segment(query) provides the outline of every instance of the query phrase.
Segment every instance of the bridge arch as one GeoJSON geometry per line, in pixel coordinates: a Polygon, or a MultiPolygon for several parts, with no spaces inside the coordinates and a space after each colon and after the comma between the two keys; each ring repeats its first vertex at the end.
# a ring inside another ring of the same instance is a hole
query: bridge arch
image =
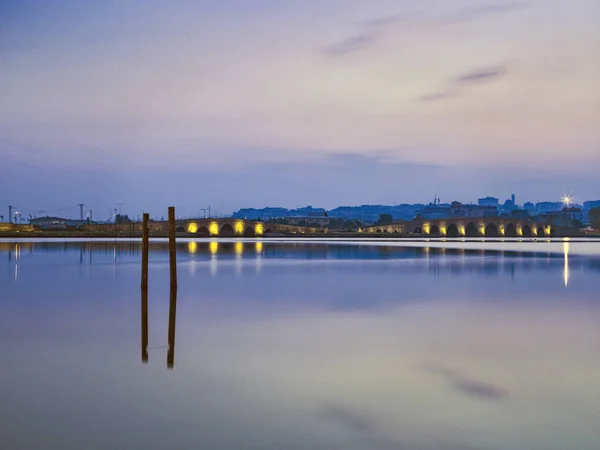
{"type": "Polygon", "coordinates": [[[207,237],[211,235],[210,234],[209,230],[206,226],[202,226],[197,229],[196,234],[203,237],[207,237]]]}
{"type": "Polygon", "coordinates": [[[219,232],[219,237],[231,237],[235,236],[235,232],[234,229],[231,224],[227,223],[225,223],[221,228],[219,232]]]}
{"type": "Polygon", "coordinates": [[[477,227],[473,222],[469,222],[467,226],[466,225],[466,230],[465,235],[468,237],[477,237],[479,233],[478,232],[477,227]]]}
{"type": "Polygon", "coordinates": [[[413,233],[418,234],[422,234],[423,232],[421,227],[417,226],[414,230],[413,233]]]}
{"type": "Polygon", "coordinates": [[[507,225],[505,232],[505,236],[508,237],[517,237],[517,231],[516,226],[512,223],[511,223],[507,225]]]}
{"type": "Polygon", "coordinates": [[[459,237],[459,230],[456,224],[452,223],[447,228],[447,236],[451,238],[454,238],[459,237]]]}
{"type": "Polygon", "coordinates": [[[182,226],[178,226],[180,227],[177,227],[175,231],[179,233],[185,232],[186,231],[184,227],[182,226]]]}
{"type": "Polygon", "coordinates": [[[486,227],[485,228],[485,237],[498,237],[499,235],[499,230],[498,226],[494,223],[488,223],[486,227]]]}
{"type": "Polygon", "coordinates": [[[533,235],[532,228],[528,225],[524,225],[522,228],[522,235],[525,237],[530,237],[533,235]]]}
{"type": "Polygon", "coordinates": [[[432,225],[430,229],[430,234],[433,235],[440,235],[440,229],[438,225],[432,225]]]}
{"type": "Polygon", "coordinates": [[[539,226],[537,229],[537,236],[539,237],[543,237],[545,233],[544,232],[544,228],[543,226],[539,226]]]}
{"type": "Polygon", "coordinates": [[[249,226],[248,226],[244,229],[243,234],[243,236],[246,237],[255,237],[256,235],[256,233],[253,227],[249,226]]]}

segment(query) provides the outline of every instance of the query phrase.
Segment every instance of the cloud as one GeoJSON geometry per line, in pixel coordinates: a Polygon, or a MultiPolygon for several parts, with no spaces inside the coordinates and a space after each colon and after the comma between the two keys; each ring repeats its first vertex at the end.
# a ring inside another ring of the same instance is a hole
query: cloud
{"type": "Polygon", "coordinates": [[[465,91],[469,86],[479,85],[496,81],[509,74],[508,66],[504,65],[495,65],[477,68],[461,73],[450,78],[445,84],[446,86],[439,90],[434,92],[425,94],[417,98],[417,101],[424,102],[429,102],[445,100],[457,97],[465,91]]]}
{"type": "Polygon", "coordinates": [[[365,49],[370,47],[377,37],[377,35],[373,33],[369,34],[359,34],[351,36],[337,43],[327,47],[322,51],[326,56],[333,57],[337,57],[365,49]]]}
{"type": "Polygon", "coordinates": [[[484,400],[498,401],[506,399],[509,395],[506,390],[492,384],[476,380],[469,378],[464,375],[450,369],[436,365],[425,364],[423,369],[433,374],[440,376],[450,387],[458,392],[468,396],[484,400]]]}
{"type": "Polygon", "coordinates": [[[462,23],[472,21],[492,15],[501,14],[518,10],[524,8],[527,4],[520,2],[515,2],[509,1],[507,2],[499,2],[486,5],[481,5],[462,8],[440,19],[439,24],[442,25],[462,23]]]}
{"type": "Polygon", "coordinates": [[[330,57],[337,57],[367,49],[372,46],[385,31],[387,27],[403,22],[409,22],[416,23],[418,18],[424,24],[438,26],[468,22],[493,15],[505,13],[524,8],[525,3],[509,1],[463,8],[449,14],[430,17],[419,14],[392,14],[373,19],[363,21],[358,24],[359,30],[355,33],[337,43],[324,48],[323,53],[330,57]]]}
{"type": "Polygon", "coordinates": [[[507,67],[502,65],[498,65],[496,66],[492,66],[475,69],[458,75],[454,79],[454,83],[462,85],[476,83],[489,82],[502,77],[508,73],[507,67]]]}

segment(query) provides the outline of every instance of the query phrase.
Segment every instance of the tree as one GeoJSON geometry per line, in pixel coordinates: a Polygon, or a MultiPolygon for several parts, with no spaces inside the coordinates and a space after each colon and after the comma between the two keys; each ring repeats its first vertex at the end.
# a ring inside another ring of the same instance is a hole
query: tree
{"type": "Polygon", "coordinates": [[[600,229],[600,207],[595,207],[590,210],[588,214],[588,218],[590,223],[592,227],[596,229],[600,229]]]}
{"type": "Polygon", "coordinates": [[[115,217],[115,223],[120,224],[126,223],[130,223],[133,221],[127,216],[129,215],[125,215],[117,214],[115,217]]]}
{"type": "Polygon", "coordinates": [[[380,214],[378,221],[374,224],[377,225],[388,225],[393,223],[393,219],[392,215],[383,213],[385,214],[380,214]]]}

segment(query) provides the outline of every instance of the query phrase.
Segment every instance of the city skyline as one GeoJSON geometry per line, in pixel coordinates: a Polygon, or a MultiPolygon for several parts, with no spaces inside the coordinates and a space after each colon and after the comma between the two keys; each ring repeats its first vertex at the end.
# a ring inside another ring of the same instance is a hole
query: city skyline
{"type": "Polygon", "coordinates": [[[120,2],[8,0],[0,6],[3,66],[0,76],[0,187],[1,202],[35,210],[52,210],[83,202],[99,213],[115,203],[137,204],[156,214],[174,203],[184,216],[209,205],[224,214],[246,206],[320,204],[327,208],[342,204],[428,203],[431,198],[477,200],[473,192],[512,194],[535,201],[552,200],[572,191],[577,199],[596,199],[600,193],[597,168],[600,164],[600,90],[596,87],[600,74],[600,30],[597,26],[600,4],[593,0],[482,1],[325,1],[281,2],[272,0],[207,2],[124,1],[120,2]]]}

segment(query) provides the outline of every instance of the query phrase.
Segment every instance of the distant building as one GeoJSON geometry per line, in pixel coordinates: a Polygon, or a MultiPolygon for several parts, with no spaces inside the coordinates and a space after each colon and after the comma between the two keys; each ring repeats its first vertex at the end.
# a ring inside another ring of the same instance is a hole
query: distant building
{"type": "Polygon", "coordinates": [[[416,212],[416,217],[427,220],[442,219],[449,217],[451,211],[451,207],[447,206],[435,206],[426,206],[422,209],[416,212]]]}
{"type": "Polygon", "coordinates": [[[562,202],[539,202],[535,204],[535,208],[536,212],[540,213],[557,212],[562,210],[563,206],[564,206],[562,202]]]}
{"type": "Polygon", "coordinates": [[[492,206],[498,208],[499,204],[499,199],[494,197],[486,197],[484,198],[479,198],[478,201],[478,206],[492,206]]]}
{"type": "Polygon", "coordinates": [[[96,223],[89,220],[70,219],[58,217],[46,216],[45,217],[33,218],[29,220],[30,225],[38,228],[45,229],[57,229],[78,228],[87,224],[96,223]]]}
{"type": "Polygon", "coordinates": [[[321,215],[317,216],[297,216],[287,217],[283,218],[291,225],[302,226],[310,226],[319,227],[328,226],[331,220],[329,217],[321,215]]]}
{"type": "Polygon", "coordinates": [[[498,216],[498,211],[497,206],[487,206],[468,204],[464,205],[458,202],[453,202],[450,213],[450,217],[461,217],[470,218],[487,217],[491,217],[498,216]]]}
{"type": "Polygon", "coordinates": [[[534,211],[535,209],[535,205],[531,202],[525,202],[523,206],[525,210],[530,211],[534,211]]]}

